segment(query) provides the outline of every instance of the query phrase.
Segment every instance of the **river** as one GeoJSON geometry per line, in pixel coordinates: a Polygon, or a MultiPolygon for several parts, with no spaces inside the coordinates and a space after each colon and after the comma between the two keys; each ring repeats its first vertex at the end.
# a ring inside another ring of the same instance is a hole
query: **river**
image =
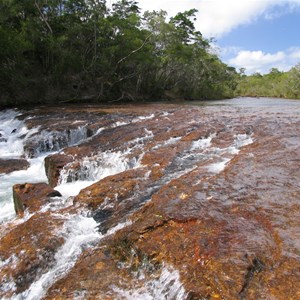
{"type": "Polygon", "coordinates": [[[96,105],[39,107],[29,110],[6,110],[0,112],[0,172],[0,269],[0,296],[7,299],[95,299],[300,299],[300,167],[300,102],[296,100],[261,98],[238,98],[229,100],[203,102],[131,104],[114,106],[96,105]],[[25,211],[17,216],[15,212],[12,187],[17,184],[15,191],[23,201],[25,211]],[[40,183],[48,183],[61,194],[50,197],[48,192],[44,195],[40,183]]]}

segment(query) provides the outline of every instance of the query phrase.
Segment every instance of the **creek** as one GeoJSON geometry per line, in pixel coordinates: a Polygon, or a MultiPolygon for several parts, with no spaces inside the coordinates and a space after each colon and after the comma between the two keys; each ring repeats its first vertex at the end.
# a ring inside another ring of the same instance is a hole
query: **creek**
{"type": "Polygon", "coordinates": [[[3,299],[52,299],[59,297],[66,299],[265,299],[300,299],[300,167],[300,102],[296,100],[257,98],[241,98],[220,101],[173,104],[163,103],[112,106],[88,105],[61,107],[40,107],[30,110],[5,110],[0,112],[0,295],[3,299]],[[13,188],[16,184],[21,185],[20,197],[34,199],[26,204],[24,214],[15,215],[13,188]],[[37,193],[35,189],[41,183],[48,183],[61,194],[51,197],[37,193]]]}

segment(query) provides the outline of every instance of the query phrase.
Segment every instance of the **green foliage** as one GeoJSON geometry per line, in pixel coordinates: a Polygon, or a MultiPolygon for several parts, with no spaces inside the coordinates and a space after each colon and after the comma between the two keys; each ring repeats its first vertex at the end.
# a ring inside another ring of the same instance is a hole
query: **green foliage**
{"type": "Polygon", "coordinates": [[[292,98],[296,99],[300,99],[300,64],[296,65],[298,66],[293,67],[290,71],[286,72],[280,72],[277,68],[272,68],[268,74],[264,75],[257,73],[250,76],[246,76],[241,73],[240,74],[236,91],[236,95],[241,96],[264,97],[292,98]]]}
{"type": "Polygon", "coordinates": [[[209,41],[203,38],[200,32],[195,30],[195,9],[180,13],[167,20],[165,12],[147,12],[142,16],[136,0],[120,0],[109,10],[104,0],[0,0],[0,101],[7,104],[69,100],[74,99],[90,99],[100,101],[128,100],[174,98],[199,99],[231,97],[235,88],[237,75],[234,69],[221,62],[219,58],[211,53],[209,41]]]}

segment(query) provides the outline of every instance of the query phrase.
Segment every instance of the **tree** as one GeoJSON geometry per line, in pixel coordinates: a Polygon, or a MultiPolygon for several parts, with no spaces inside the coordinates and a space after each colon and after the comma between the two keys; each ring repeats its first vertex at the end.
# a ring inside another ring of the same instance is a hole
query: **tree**
{"type": "Polygon", "coordinates": [[[197,10],[193,9],[179,13],[168,20],[166,12],[146,12],[142,18],[137,2],[133,0],[119,0],[109,10],[104,0],[0,0],[0,41],[2,46],[0,50],[0,98],[11,102],[48,101],[91,99],[99,101],[132,100],[172,97],[192,99],[229,97],[235,87],[236,76],[235,71],[210,52],[210,42],[202,37],[201,33],[195,29],[194,21],[197,10]]]}
{"type": "Polygon", "coordinates": [[[300,98],[300,63],[299,63],[288,72],[287,81],[287,85],[289,89],[289,97],[294,98],[300,98]]]}

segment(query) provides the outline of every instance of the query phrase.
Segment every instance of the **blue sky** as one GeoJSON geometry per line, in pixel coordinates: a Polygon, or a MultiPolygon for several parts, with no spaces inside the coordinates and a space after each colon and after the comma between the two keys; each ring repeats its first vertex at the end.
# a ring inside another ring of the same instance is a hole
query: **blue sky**
{"type": "Polygon", "coordinates": [[[142,10],[158,10],[162,9],[167,11],[169,16],[173,16],[178,12],[194,8],[198,9],[196,25],[197,29],[200,30],[205,37],[215,37],[216,41],[216,50],[223,61],[238,69],[244,67],[246,68],[246,73],[251,74],[255,72],[266,73],[272,68],[275,67],[283,71],[288,70],[300,62],[300,0],[180,0],[176,1],[172,0],[137,0],[142,10]]]}
{"type": "Polygon", "coordinates": [[[241,24],[228,33],[220,36],[217,40],[217,44],[220,49],[220,54],[223,60],[236,67],[245,67],[248,74],[256,72],[267,73],[273,66],[283,71],[288,70],[300,62],[300,2],[299,6],[295,6],[290,9],[288,4],[279,6],[272,7],[269,11],[246,24],[241,24]]]}

